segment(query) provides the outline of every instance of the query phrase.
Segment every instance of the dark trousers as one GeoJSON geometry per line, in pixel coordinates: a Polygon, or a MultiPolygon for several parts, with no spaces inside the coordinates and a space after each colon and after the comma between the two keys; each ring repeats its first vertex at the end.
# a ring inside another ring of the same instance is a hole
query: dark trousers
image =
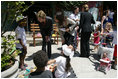
{"type": "Polygon", "coordinates": [[[65,40],[65,44],[74,46],[74,36],[73,36],[67,32],[65,32],[64,37],[65,40]]]}
{"type": "Polygon", "coordinates": [[[81,47],[80,45],[81,56],[84,57],[89,57],[90,53],[89,38],[90,40],[91,32],[82,32],[81,35],[81,45],[80,43],[81,47]]]}
{"type": "Polygon", "coordinates": [[[42,35],[43,42],[42,46],[42,50],[48,53],[48,58],[51,58],[51,37],[50,35],[50,40],[47,42],[46,43],[45,35],[42,35]],[[46,49],[46,44],[47,46],[47,52],[46,49]]]}

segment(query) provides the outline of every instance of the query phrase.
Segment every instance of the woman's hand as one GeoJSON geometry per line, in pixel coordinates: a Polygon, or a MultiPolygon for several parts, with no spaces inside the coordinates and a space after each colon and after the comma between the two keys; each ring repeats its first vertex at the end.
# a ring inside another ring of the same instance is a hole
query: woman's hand
{"type": "Polygon", "coordinates": [[[79,28],[79,26],[75,27],[75,28],[76,32],[79,28]]]}
{"type": "Polygon", "coordinates": [[[49,67],[51,72],[55,72],[54,71],[57,65],[56,64],[52,65],[54,66],[50,65],[50,67],[49,67]]]}
{"type": "Polygon", "coordinates": [[[76,19],[76,21],[81,21],[78,19],[76,19]]]}
{"type": "Polygon", "coordinates": [[[56,62],[56,60],[54,59],[50,60],[47,62],[47,65],[49,65],[56,62]]]}
{"type": "Polygon", "coordinates": [[[69,32],[70,31],[68,27],[66,30],[66,32],[69,32]]]}
{"type": "Polygon", "coordinates": [[[45,36],[46,42],[50,41],[50,40],[49,36],[45,36]]]}

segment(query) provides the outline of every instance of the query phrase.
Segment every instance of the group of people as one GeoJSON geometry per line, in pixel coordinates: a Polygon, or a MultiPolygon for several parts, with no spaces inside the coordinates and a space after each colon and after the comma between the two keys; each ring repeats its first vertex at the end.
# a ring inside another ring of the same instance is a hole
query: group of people
{"type": "Polygon", "coordinates": [[[95,24],[95,22],[93,18],[92,13],[91,15],[88,11],[89,9],[88,5],[84,5],[83,8],[82,12],[83,11],[82,13],[81,11],[81,17],[79,13],[78,15],[79,11],[79,8],[77,7],[74,8],[74,13],[72,14],[68,17],[64,16],[63,12],[57,12],[55,16],[55,22],[58,23],[59,33],[61,37],[62,41],[62,46],[63,44],[72,45],[74,48],[75,51],[77,47],[77,40],[78,42],[77,37],[79,36],[77,36],[81,30],[81,44],[80,48],[81,52],[81,57],[88,57],[90,56],[90,52],[89,47],[90,49],[89,45],[89,41],[91,34],[93,30],[91,26],[92,23],[95,24]],[[61,29],[65,28],[65,31],[61,29]]]}
{"type": "MultiPolygon", "coordinates": [[[[103,16],[100,24],[96,25],[95,31],[93,32],[94,44],[95,45],[93,50],[91,51],[93,52],[97,49],[98,52],[99,48],[102,48],[103,50],[106,49],[110,50],[111,47],[112,49],[114,45],[113,59],[115,60],[115,61],[113,65],[112,65],[115,70],[117,70],[117,22],[116,18],[115,21],[113,18],[114,12],[113,12],[108,9],[109,10],[104,11],[104,15],[103,16]],[[114,28],[116,29],[113,29],[114,28]]],[[[107,51],[103,51],[103,55],[100,60],[100,66],[96,69],[99,70],[105,73],[105,75],[107,71],[110,70],[111,66],[111,64],[112,58],[111,60],[109,56],[108,58],[108,54],[110,57],[110,55],[107,51]]]]}
{"type": "MultiPolygon", "coordinates": [[[[113,32],[112,25],[110,22],[106,22],[104,30],[102,27],[103,31],[100,31],[99,28],[101,27],[97,26],[95,30],[94,34],[93,38],[94,36],[94,44],[95,46],[93,50],[91,51],[95,51],[96,48],[98,51],[99,46],[104,47],[108,48],[106,49],[113,48],[113,44],[114,46],[114,52],[113,57],[115,60],[115,64],[113,64],[113,68],[117,70],[117,33],[116,28],[113,32]]],[[[103,71],[106,75],[106,71],[109,70],[110,70],[111,66],[111,61],[113,60],[108,57],[108,52],[105,52],[104,50],[102,58],[100,60],[101,64],[100,62],[100,66],[98,70],[99,70],[103,71]]]]}
{"type": "MultiPolygon", "coordinates": [[[[29,77],[34,78],[42,77],[49,78],[55,77],[58,78],[69,78],[76,77],[76,75],[72,72],[72,68],[70,62],[71,57],[74,55],[74,51],[76,51],[78,44],[78,36],[81,31],[81,35],[80,52],[81,53],[80,57],[87,57],[87,59],[90,55],[90,49],[89,42],[93,29],[91,26],[92,23],[95,24],[95,22],[91,13],[88,12],[89,8],[89,6],[88,5],[84,5],[82,8],[82,11],[80,15],[79,11],[79,7],[75,7],[72,14],[68,17],[64,16],[64,12],[60,11],[55,14],[54,20],[58,27],[59,32],[62,42],[62,49],[61,54],[63,55],[58,57],[55,59],[47,61],[49,60],[47,59],[51,59],[51,38],[53,30],[53,22],[51,17],[45,15],[44,11],[40,10],[37,14],[37,19],[39,23],[40,31],[42,36],[43,42],[42,46],[42,50],[39,51],[34,54],[33,61],[37,68],[35,72],[31,73],[29,77]],[[55,70],[54,73],[48,71],[46,70],[45,72],[45,66],[53,63],[57,64],[50,68],[56,69],[55,70]],[[46,47],[47,44],[47,49],[46,47]]],[[[19,42],[20,43],[16,43],[16,48],[22,52],[20,55],[20,65],[19,67],[23,70],[27,69],[24,67],[28,65],[23,62],[27,53],[26,38],[24,27],[26,23],[26,21],[25,17],[21,16],[23,17],[18,17],[17,21],[19,25],[18,26],[15,31],[16,33],[16,38],[19,42]]],[[[98,28],[96,28],[94,36],[95,40],[97,40],[97,47],[94,48],[97,48],[98,46],[99,38],[100,34],[104,34],[103,31],[99,32],[98,33],[98,28]]],[[[110,29],[109,26],[106,30],[108,31],[110,29]]]]}

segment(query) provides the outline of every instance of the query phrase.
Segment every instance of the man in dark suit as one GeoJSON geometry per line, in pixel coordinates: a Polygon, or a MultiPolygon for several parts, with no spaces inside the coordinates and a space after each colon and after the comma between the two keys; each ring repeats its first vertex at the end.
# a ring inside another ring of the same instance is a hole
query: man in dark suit
{"type": "Polygon", "coordinates": [[[85,12],[82,12],[80,18],[81,18],[80,21],[80,26],[78,32],[79,32],[81,28],[81,42],[80,46],[81,45],[80,47],[81,55],[79,56],[84,57],[89,57],[90,56],[90,52],[89,41],[91,34],[93,30],[91,24],[91,23],[95,24],[95,22],[93,18],[92,13],[91,15],[88,11],[89,9],[88,5],[84,5],[83,7],[83,11],[85,12]]]}
{"type": "Polygon", "coordinates": [[[48,53],[48,57],[50,60],[51,56],[51,34],[53,30],[52,19],[51,17],[46,16],[46,15],[41,9],[38,13],[37,18],[38,16],[39,25],[41,33],[43,39],[42,50],[46,52],[49,52],[48,53]],[[47,51],[46,50],[46,43],[47,45],[47,51]]]}

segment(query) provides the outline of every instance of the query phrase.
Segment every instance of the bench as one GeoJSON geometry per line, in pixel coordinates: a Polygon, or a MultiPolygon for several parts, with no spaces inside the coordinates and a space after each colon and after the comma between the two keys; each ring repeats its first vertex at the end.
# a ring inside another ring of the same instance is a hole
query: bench
{"type": "MultiPolygon", "coordinates": [[[[41,34],[40,33],[40,28],[38,24],[29,24],[32,26],[30,27],[32,32],[33,32],[33,37],[32,35],[33,39],[33,44],[35,48],[36,43],[35,45],[35,39],[38,38],[42,38],[41,34]],[[37,34],[37,32],[38,32],[38,33],[37,34]]],[[[52,38],[54,38],[54,43],[56,43],[56,41],[58,46],[58,37],[59,37],[58,28],[56,24],[53,24],[53,29],[52,38]]]]}

